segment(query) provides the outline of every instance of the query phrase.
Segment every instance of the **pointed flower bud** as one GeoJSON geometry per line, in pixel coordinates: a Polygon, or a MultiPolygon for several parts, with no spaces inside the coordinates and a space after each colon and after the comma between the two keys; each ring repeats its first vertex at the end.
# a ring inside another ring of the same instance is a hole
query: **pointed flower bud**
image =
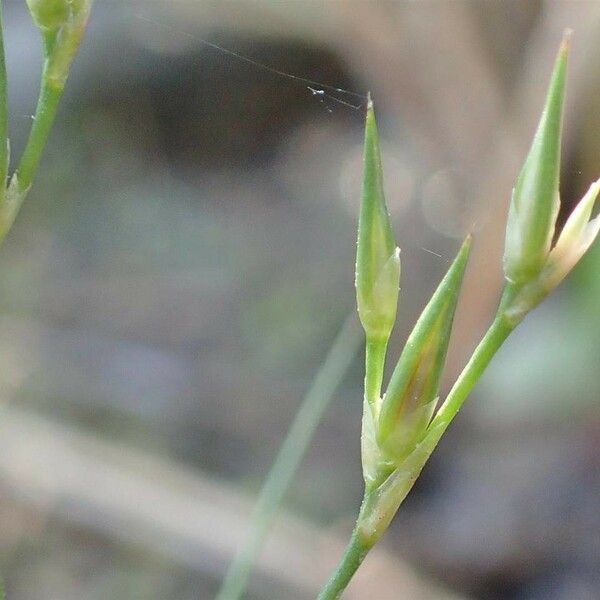
{"type": "Polygon", "coordinates": [[[544,265],[549,251],[560,204],[559,197],[560,152],[563,106],[565,93],[566,75],[570,32],[566,32],[557,56],[542,115],[530,149],[513,191],[507,226],[504,260],[505,277],[512,283],[521,284],[531,280],[540,272],[544,265]]]}
{"type": "Polygon", "coordinates": [[[383,177],[378,134],[372,100],[369,99],[366,121],[364,153],[364,168],[362,201],[359,222],[356,268],[356,286],[358,310],[360,319],[369,340],[388,340],[395,322],[399,291],[400,265],[399,250],[396,246],[389,215],[386,207],[383,186],[383,177]]]}
{"type": "Polygon", "coordinates": [[[387,456],[397,463],[411,451],[424,432],[432,417],[438,399],[440,382],[450,338],[457,301],[470,251],[471,237],[467,236],[456,258],[421,315],[408,339],[391,379],[383,401],[378,423],[378,442],[387,456]]]}
{"type": "Polygon", "coordinates": [[[596,180],[590,187],[588,191],[574,209],[566,222],[554,248],[550,251],[546,264],[537,279],[525,286],[518,294],[507,311],[507,316],[512,320],[517,322],[547,296],[566,276],[574,267],[593,243],[600,231],[600,215],[590,220],[591,214],[596,200],[600,193],[600,180],[596,180]]]}

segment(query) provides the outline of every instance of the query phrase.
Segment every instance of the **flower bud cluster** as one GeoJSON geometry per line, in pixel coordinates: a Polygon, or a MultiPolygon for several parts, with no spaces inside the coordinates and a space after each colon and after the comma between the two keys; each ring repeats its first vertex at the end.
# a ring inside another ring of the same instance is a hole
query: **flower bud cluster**
{"type": "Polygon", "coordinates": [[[445,361],[458,296],[470,251],[470,235],[466,240],[454,262],[419,319],[404,348],[384,396],[378,398],[385,357],[385,348],[395,322],[399,292],[400,260],[384,198],[382,169],[377,128],[372,102],[369,101],[366,120],[364,166],[364,178],[357,251],[356,282],[358,313],[367,337],[367,373],[372,368],[377,374],[375,385],[371,386],[367,375],[362,440],[363,470],[367,486],[374,486],[410,454],[424,434],[431,420],[438,399],[440,380],[445,361]],[[382,352],[372,351],[379,341],[382,345],[382,352]],[[377,397],[372,399],[373,389],[377,397]],[[377,360],[377,365],[369,364],[377,360]]]}

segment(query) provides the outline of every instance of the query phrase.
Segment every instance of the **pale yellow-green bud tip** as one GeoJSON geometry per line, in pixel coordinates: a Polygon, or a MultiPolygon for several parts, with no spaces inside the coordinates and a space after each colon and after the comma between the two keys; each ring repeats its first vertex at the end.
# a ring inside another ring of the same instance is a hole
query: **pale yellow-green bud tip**
{"type": "Polygon", "coordinates": [[[543,269],[536,279],[529,283],[520,291],[507,310],[507,316],[516,322],[531,310],[553,290],[557,287],[576,265],[587,251],[597,237],[600,231],[600,215],[590,220],[595,203],[600,193],[600,179],[593,183],[572,212],[564,226],[554,247],[550,252],[543,269]]]}

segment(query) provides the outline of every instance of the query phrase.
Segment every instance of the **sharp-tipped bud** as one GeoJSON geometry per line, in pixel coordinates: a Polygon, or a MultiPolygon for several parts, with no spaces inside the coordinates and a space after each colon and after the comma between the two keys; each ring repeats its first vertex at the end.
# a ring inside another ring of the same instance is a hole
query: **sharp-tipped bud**
{"type": "Polygon", "coordinates": [[[507,227],[504,260],[504,269],[506,278],[513,283],[521,284],[531,280],[542,270],[549,252],[560,204],[559,195],[560,154],[562,121],[570,32],[566,32],[556,58],[543,112],[530,149],[513,191],[507,227]]]}
{"type": "Polygon", "coordinates": [[[383,401],[378,423],[378,442],[386,455],[395,461],[400,460],[410,452],[427,427],[433,414],[439,393],[440,380],[446,357],[457,301],[470,252],[471,240],[470,235],[464,242],[456,258],[423,312],[408,339],[391,379],[383,401]]]}
{"type": "Polygon", "coordinates": [[[399,292],[400,264],[399,250],[396,245],[384,196],[382,168],[377,127],[372,103],[369,99],[366,121],[364,153],[364,167],[362,201],[359,221],[356,270],[356,286],[359,317],[368,338],[375,340],[387,340],[395,323],[399,292]]]}
{"type": "Polygon", "coordinates": [[[600,232],[600,215],[590,220],[591,214],[595,203],[600,193],[600,180],[596,180],[572,212],[564,226],[554,247],[550,252],[544,268],[536,280],[523,287],[507,311],[507,316],[514,321],[518,321],[550,293],[570,272],[589,248],[600,232]]]}

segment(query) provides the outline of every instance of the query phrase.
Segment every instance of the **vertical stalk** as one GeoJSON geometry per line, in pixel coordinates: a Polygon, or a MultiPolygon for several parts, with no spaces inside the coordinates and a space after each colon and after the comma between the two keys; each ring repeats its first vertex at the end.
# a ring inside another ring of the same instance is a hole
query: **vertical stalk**
{"type": "Polygon", "coordinates": [[[39,98],[35,114],[33,118],[33,123],[27,143],[16,171],[19,189],[22,193],[27,191],[31,184],[52,128],[63,91],[64,86],[49,76],[51,66],[51,58],[47,57],[44,63],[39,98]]]}
{"type": "Polygon", "coordinates": [[[320,593],[317,600],[335,600],[339,599],[363,561],[372,546],[372,545],[362,538],[357,528],[355,528],[348,545],[336,569],[330,579],[320,593]]]}
{"type": "Polygon", "coordinates": [[[387,340],[367,338],[365,354],[365,396],[369,404],[373,410],[378,410],[384,373],[385,358],[387,347],[387,340]]]}
{"type": "Polygon", "coordinates": [[[449,393],[445,401],[436,414],[429,427],[431,429],[441,424],[447,427],[456,415],[495,354],[511,332],[513,328],[506,320],[503,314],[499,314],[482,340],[449,393]]]}
{"type": "Polygon", "coordinates": [[[437,412],[428,429],[430,430],[439,425],[443,425],[444,429],[448,426],[459,410],[497,351],[510,334],[516,325],[508,320],[505,315],[505,308],[517,292],[517,288],[511,285],[507,285],[500,301],[500,305],[493,322],[451,389],[445,401],[437,412]]]}

